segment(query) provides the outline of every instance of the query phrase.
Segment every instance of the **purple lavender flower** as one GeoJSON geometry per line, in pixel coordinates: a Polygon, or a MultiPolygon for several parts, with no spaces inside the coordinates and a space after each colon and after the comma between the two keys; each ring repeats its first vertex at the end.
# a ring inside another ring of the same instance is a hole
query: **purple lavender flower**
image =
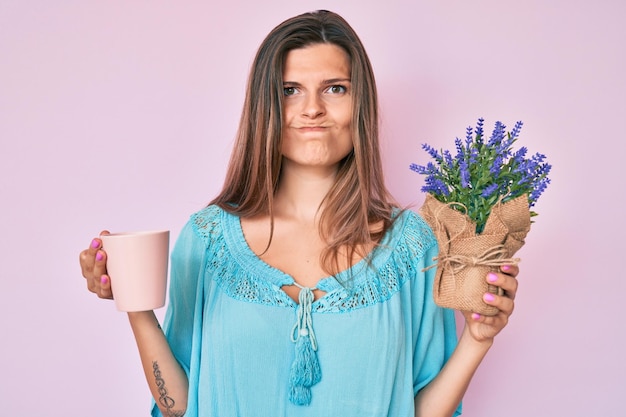
{"type": "Polygon", "coordinates": [[[472,165],[477,164],[479,159],[479,154],[480,152],[478,148],[477,147],[473,147],[470,149],[469,160],[469,164],[472,165]]]}
{"type": "Polygon", "coordinates": [[[413,163],[409,166],[410,170],[411,170],[419,174],[425,174],[424,170],[422,165],[418,165],[418,164],[413,163]]]}
{"type": "Polygon", "coordinates": [[[478,137],[482,138],[484,135],[483,127],[484,123],[484,119],[479,117],[475,131],[477,137],[478,137]]]}
{"type": "Polygon", "coordinates": [[[416,164],[412,164],[410,165],[410,169],[420,174],[427,175],[432,175],[437,170],[435,166],[432,162],[428,162],[426,166],[416,164]]]}
{"type": "Polygon", "coordinates": [[[439,162],[443,159],[442,158],[438,151],[429,145],[428,144],[424,144],[423,143],[422,148],[427,151],[432,158],[439,162]]]}
{"type": "Polygon", "coordinates": [[[510,134],[511,137],[515,139],[519,137],[520,132],[523,125],[523,122],[521,121],[517,121],[513,129],[510,134]]]}
{"type": "Polygon", "coordinates": [[[489,198],[495,194],[498,190],[499,189],[499,185],[497,183],[493,183],[489,185],[481,192],[481,197],[485,198],[489,198]]]}
{"type": "Polygon", "coordinates": [[[443,153],[444,160],[445,162],[448,167],[452,167],[454,162],[451,154],[450,151],[446,150],[444,150],[443,153]]]}
{"type": "Polygon", "coordinates": [[[474,140],[474,129],[470,126],[469,125],[466,129],[466,139],[465,141],[466,149],[469,149],[474,140]]]}
{"type": "Polygon", "coordinates": [[[504,139],[506,135],[506,126],[499,121],[497,121],[491,136],[487,144],[488,147],[497,147],[501,144],[504,139]]]}
{"type": "Polygon", "coordinates": [[[498,153],[495,157],[489,170],[490,174],[495,178],[497,178],[502,170],[502,166],[505,155],[498,153]]]}
{"type": "Polygon", "coordinates": [[[522,147],[514,154],[513,159],[518,163],[520,163],[524,158],[527,152],[527,148],[526,147],[522,147]]]}
{"type": "Polygon", "coordinates": [[[471,180],[471,177],[469,169],[468,162],[466,159],[462,159],[459,161],[460,179],[461,187],[465,188],[469,188],[471,180]]]}
{"type": "Polygon", "coordinates": [[[437,178],[431,177],[431,180],[426,183],[427,184],[422,187],[422,191],[435,193],[440,194],[447,196],[450,194],[450,190],[448,190],[448,187],[441,179],[437,178]]]}
{"type": "Polygon", "coordinates": [[[447,150],[438,151],[426,143],[422,147],[434,161],[428,162],[425,166],[412,163],[409,169],[426,176],[422,190],[431,194],[442,202],[460,202],[468,208],[467,215],[475,221],[477,233],[481,232],[493,205],[500,199],[503,203],[524,194],[528,195],[529,207],[533,206],[550,183],[548,176],[552,166],[545,161],[545,155],[537,153],[527,158],[528,149],[524,146],[514,152],[512,146],[519,137],[523,123],[518,121],[510,133],[506,133],[506,126],[498,120],[488,140],[484,142],[484,119],[480,118],[475,127],[467,127],[465,140],[454,139],[456,154],[453,158],[451,152],[447,150]]]}
{"type": "Polygon", "coordinates": [[[447,186],[441,179],[431,176],[426,178],[425,183],[426,184],[422,187],[422,191],[440,195],[449,196],[449,190],[447,186]]]}
{"type": "Polygon", "coordinates": [[[455,146],[457,153],[455,158],[457,159],[457,160],[462,158],[465,153],[465,150],[462,143],[461,139],[457,138],[455,140],[455,146]]]}

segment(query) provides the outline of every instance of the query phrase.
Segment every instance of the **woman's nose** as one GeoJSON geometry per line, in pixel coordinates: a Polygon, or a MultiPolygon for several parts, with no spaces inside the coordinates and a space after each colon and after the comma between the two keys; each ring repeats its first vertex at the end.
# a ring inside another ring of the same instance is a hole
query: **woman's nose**
{"type": "Polygon", "coordinates": [[[323,114],[325,110],[323,101],[321,97],[317,94],[309,94],[304,101],[303,104],[302,114],[309,118],[314,118],[318,117],[323,114]]]}

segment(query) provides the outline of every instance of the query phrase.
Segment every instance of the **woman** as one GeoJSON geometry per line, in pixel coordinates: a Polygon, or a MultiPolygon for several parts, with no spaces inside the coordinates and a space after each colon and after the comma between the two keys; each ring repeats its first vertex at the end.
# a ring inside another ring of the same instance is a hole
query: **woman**
{"type": "MultiPolygon", "coordinates": [[[[494,318],[465,312],[466,325],[457,344],[453,312],[434,305],[432,298],[433,269],[423,272],[438,250],[431,230],[417,214],[397,209],[383,184],[378,139],[378,106],[373,70],[362,44],[348,23],[335,13],[321,11],[299,15],[280,24],[263,40],[252,66],[239,131],[223,189],[208,207],[192,215],[179,237],[172,254],[170,297],[163,333],[152,311],[128,314],[154,401],[153,415],[176,416],[450,416],[460,413],[460,403],[475,370],[512,313],[518,267],[507,267],[484,278],[505,291],[503,296],[485,294],[485,302],[501,310],[494,318]]],[[[112,298],[101,241],[98,237],[80,256],[81,267],[90,290],[102,298],[112,298]]]]}

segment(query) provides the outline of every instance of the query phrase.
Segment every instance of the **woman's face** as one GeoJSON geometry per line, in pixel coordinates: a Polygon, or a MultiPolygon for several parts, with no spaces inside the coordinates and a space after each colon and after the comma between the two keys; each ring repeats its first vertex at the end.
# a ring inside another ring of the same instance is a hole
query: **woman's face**
{"type": "Polygon", "coordinates": [[[297,166],[336,170],[339,161],[349,154],[353,148],[351,130],[352,98],[349,57],[343,49],[333,44],[315,44],[307,47],[290,51],[286,58],[283,71],[284,87],[284,113],[282,146],[283,166],[297,166]]]}

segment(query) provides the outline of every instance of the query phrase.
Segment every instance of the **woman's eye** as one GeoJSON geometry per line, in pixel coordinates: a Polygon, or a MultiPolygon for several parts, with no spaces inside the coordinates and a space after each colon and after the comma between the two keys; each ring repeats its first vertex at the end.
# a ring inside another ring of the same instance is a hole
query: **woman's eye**
{"type": "Polygon", "coordinates": [[[347,90],[346,87],[345,87],[341,85],[333,85],[332,87],[331,85],[327,91],[333,94],[341,94],[346,93],[347,90]]]}
{"type": "Polygon", "coordinates": [[[284,87],[283,91],[285,96],[290,96],[296,94],[297,90],[295,87],[284,87]]]}

